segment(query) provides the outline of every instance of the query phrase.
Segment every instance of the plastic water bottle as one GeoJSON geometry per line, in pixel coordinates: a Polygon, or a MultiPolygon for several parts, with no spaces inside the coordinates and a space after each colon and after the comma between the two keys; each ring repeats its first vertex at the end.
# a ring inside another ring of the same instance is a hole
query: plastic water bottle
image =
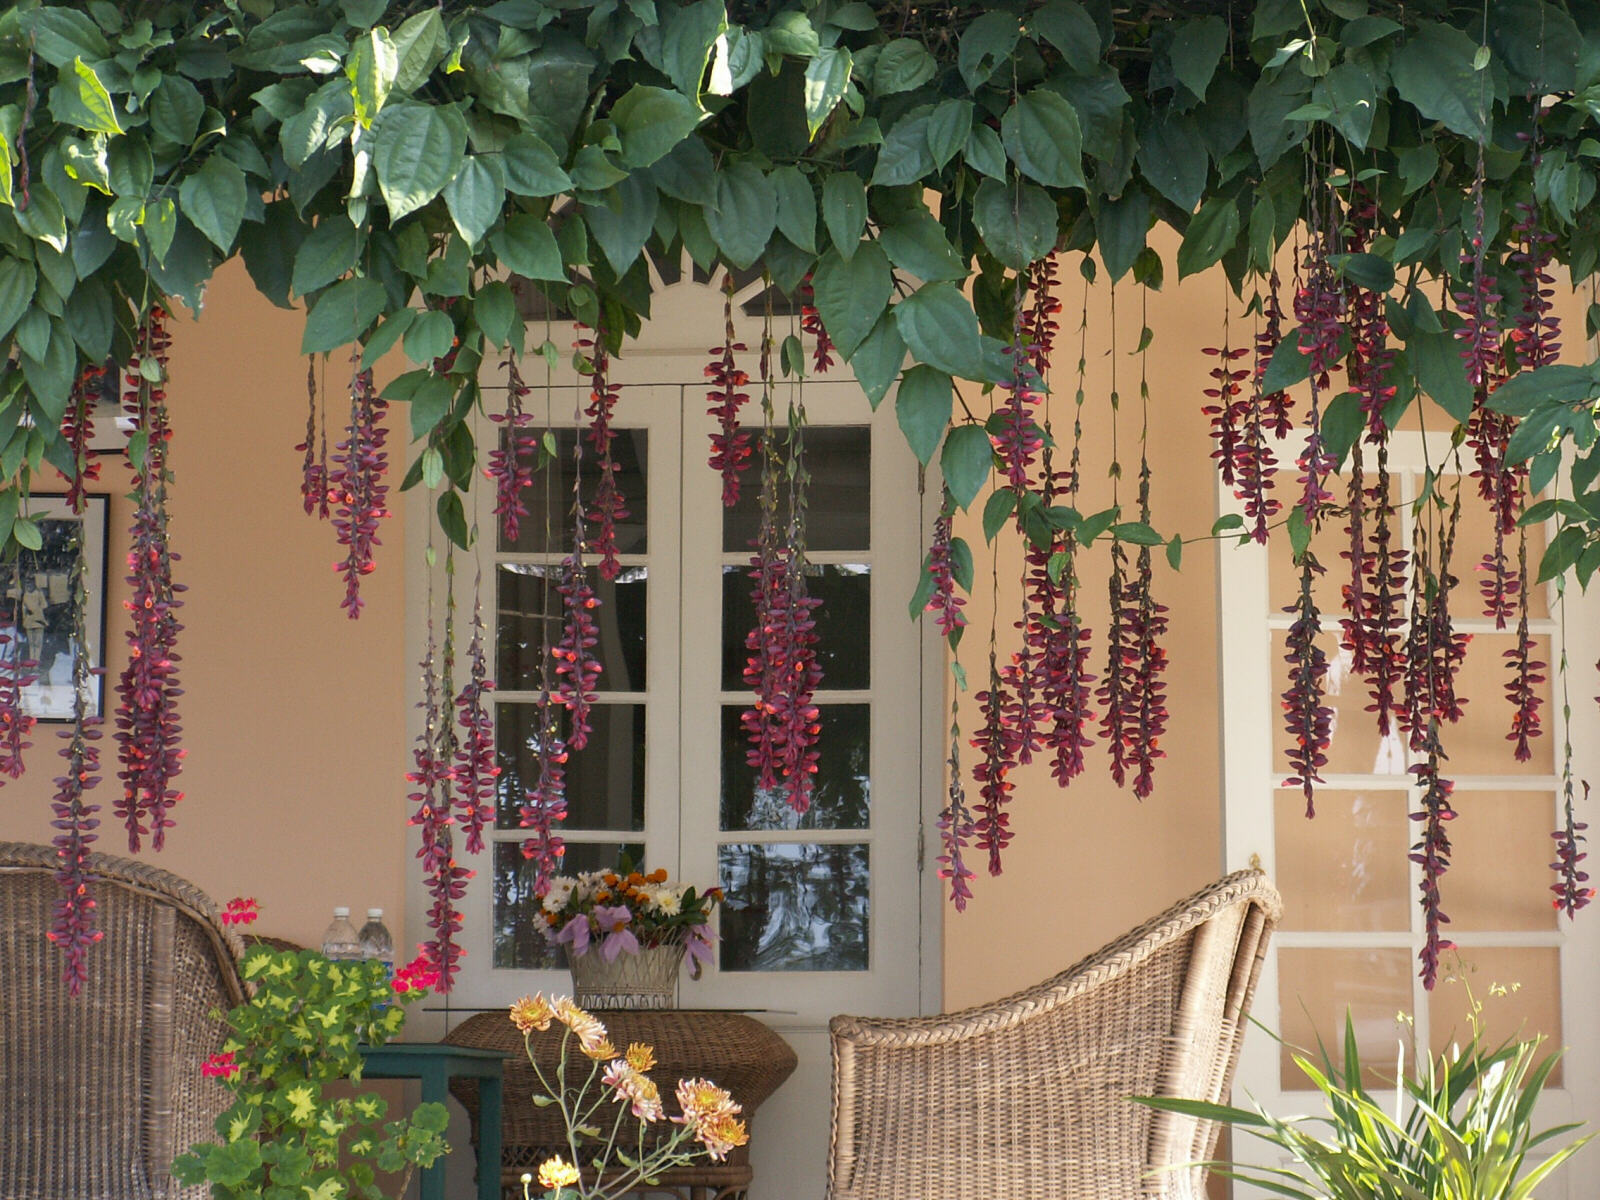
{"type": "Polygon", "coordinates": [[[367,921],[358,934],[360,957],[364,960],[377,960],[383,963],[387,977],[392,978],[394,969],[394,945],[392,935],[382,921],[383,911],[380,907],[367,910],[367,921]]]}
{"type": "Polygon", "coordinates": [[[325,932],[322,944],[322,955],[333,960],[359,960],[362,956],[357,932],[349,920],[350,908],[343,906],[335,907],[333,921],[325,932]]]}

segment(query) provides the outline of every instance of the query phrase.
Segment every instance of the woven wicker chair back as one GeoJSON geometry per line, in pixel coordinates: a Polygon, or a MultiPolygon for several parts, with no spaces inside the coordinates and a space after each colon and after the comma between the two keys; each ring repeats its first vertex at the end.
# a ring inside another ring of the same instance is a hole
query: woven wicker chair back
{"type": "Polygon", "coordinates": [[[69,996],[61,980],[62,954],[46,939],[59,891],[52,847],[0,842],[0,1082],[0,1196],[7,1200],[202,1200],[206,1188],[178,1189],[166,1172],[173,1158],[194,1143],[215,1136],[213,1123],[232,1096],[200,1071],[204,1059],[221,1048],[226,1030],[212,1012],[233,1007],[242,996],[235,964],[239,941],[219,924],[214,904],[197,888],[165,871],[109,855],[92,855],[96,925],[105,937],[89,951],[89,978],[78,997],[69,996]]]}
{"type": "Polygon", "coordinates": [[[1219,1101],[1229,1088],[1268,937],[1280,914],[1279,897],[1260,871],[1232,874],[1039,986],[993,1003],[936,1017],[885,1019],[838,1017],[830,1024],[835,1068],[828,1200],[1203,1200],[1204,1170],[1192,1165],[1212,1156],[1219,1131],[1215,1125],[1133,1104],[1128,1096],[1162,1095],[1219,1101]]]}

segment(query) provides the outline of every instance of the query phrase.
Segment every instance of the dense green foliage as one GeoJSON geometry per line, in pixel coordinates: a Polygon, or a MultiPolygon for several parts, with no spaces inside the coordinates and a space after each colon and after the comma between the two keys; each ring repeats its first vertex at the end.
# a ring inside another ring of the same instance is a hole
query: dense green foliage
{"type": "MultiPolygon", "coordinates": [[[[1588,280],[1600,260],[1600,212],[1592,206],[1600,148],[1600,12],[1593,4],[1506,0],[1475,6],[1318,0],[1182,6],[1179,20],[1147,18],[1098,0],[971,6],[796,0],[726,5],[723,0],[510,0],[482,5],[354,0],[91,3],[14,6],[0,20],[0,350],[15,367],[0,378],[0,535],[27,543],[35,531],[15,518],[17,496],[44,461],[70,471],[72,457],[58,430],[81,366],[128,356],[140,312],[153,303],[197,305],[216,266],[240,253],[261,292],[280,305],[306,303],[305,353],[358,351],[368,363],[397,345],[417,368],[389,383],[386,396],[407,403],[418,448],[408,480],[443,484],[437,512],[452,539],[466,541],[461,498],[476,456],[469,424],[483,358],[525,336],[507,271],[537,283],[558,307],[603,330],[615,349],[650,313],[646,244],[739,268],[762,267],[785,293],[811,275],[821,316],[875,405],[910,358],[927,369],[900,400],[919,455],[934,458],[950,401],[944,378],[1005,379],[1016,272],[1056,247],[1096,251],[1107,274],[1158,286],[1169,266],[1184,276],[1221,263],[1239,288],[1266,271],[1304,213],[1310,179],[1344,190],[1359,182],[1378,205],[1378,237],[1338,265],[1351,281],[1390,291],[1390,324],[1401,341],[1392,422],[1419,386],[1462,421],[1473,400],[1452,345],[1440,280],[1461,277],[1466,201],[1481,150],[1487,177],[1485,237],[1502,245],[1514,204],[1534,201],[1575,279],[1588,280]],[[1154,221],[1182,232],[1175,264],[1164,264],[1146,242],[1154,221]],[[1545,107],[1536,154],[1529,133],[1545,107]]],[[[1518,391],[1538,485],[1556,470],[1548,437],[1565,430],[1593,440],[1588,376],[1562,391],[1518,391]]],[[[943,442],[958,500],[969,503],[988,471],[969,442],[943,442]]],[[[1353,404],[1329,414],[1328,440],[1348,445],[1360,426],[1353,404]]],[[[1518,283],[1497,257],[1508,305],[1518,283]]]]}

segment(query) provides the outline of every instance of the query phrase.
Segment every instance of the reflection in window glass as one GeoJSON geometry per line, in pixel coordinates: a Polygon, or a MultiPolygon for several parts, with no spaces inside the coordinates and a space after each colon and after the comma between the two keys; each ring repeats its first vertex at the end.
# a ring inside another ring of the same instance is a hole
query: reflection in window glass
{"type": "Polygon", "coordinates": [[[1343,1033],[1348,1012],[1360,1054],[1362,1083],[1369,1088],[1383,1087],[1386,1076],[1392,1087],[1397,1039],[1405,1032],[1396,1015],[1413,1011],[1412,977],[1416,966],[1410,950],[1394,948],[1344,949],[1286,947],[1279,950],[1280,1082],[1284,1090],[1308,1090],[1312,1086],[1292,1058],[1298,1050],[1309,1051],[1313,1062],[1318,1061],[1317,1047],[1320,1036],[1335,1060],[1342,1062],[1345,1051],[1343,1033]]]}
{"type": "MultiPolygon", "coordinates": [[[[811,476],[805,532],[809,549],[820,551],[862,551],[870,548],[870,431],[867,427],[807,426],[804,435],[806,463],[811,476]]],[[[760,519],[758,470],[753,469],[746,475],[739,502],[724,513],[723,550],[731,554],[749,551],[757,541],[760,519]]],[[[757,437],[754,462],[759,465],[761,448],[757,437]]]]}
{"type": "MultiPolygon", "coordinates": [[[[505,538],[502,525],[496,521],[498,548],[501,552],[530,553],[565,553],[570,549],[573,459],[577,429],[553,430],[558,456],[535,474],[532,484],[521,493],[528,514],[520,519],[517,539],[512,543],[505,538]]],[[[618,429],[612,446],[617,482],[628,516],[616,523],[617,546],[622,554],[640,554],[648,552],[646,472],[648,432],[641,429],[618,429]]],[[[584,442],[581,495],[587,509],[591,504],[600,475],[598,459],[588,442],[584,442]]],[[[501,447],[506,445],[507,432],[501,431],[501,447]]],[[[570,389],[563,394],[570,400],[570,389]]]]}
{"type": "Polygon", "coordinates": [[[723,971],[864,971],[868,969],[869,853],[866,844],[744,844],[719,846],[719,881],[727,897],[720,916],[719,966],[723,971]]]}
{"type": "Polygon", "coordinates": [[[748,763],[749,740],[741,720],[745,706],[725,705],[722,710],[721,827],[727,830],[761,830],[864,829],[870,825],[870,706],[866,704],[830,704],[820,706],[819,761],[811,807],[803,816],[790,808],[783,789],[763,789],[756,786],[756,772],[748,763]]]}
{"type": "MultiPolygon", "coordinates": [[[[555,645],[561,636],[562,601],[557,589],[561,567],[522,563],[500,563],[497,572],[497,684],[499,691],[536,690],[541,686],[540,672],[546,644],[555,645]]],[[[593,613],[600,633],[596,650],[602,667],[597,689],[608,692],[636,692],[645,690],[648,571],[646,567],[624,567],[615,580],[603,580],[593,568],[585,573],[599,603],[593,613]]]]}
{"type": "MultiPolygon", "coordinates": [[[[565,790],[568,812],[563,828],[620,831],[644,830],[645,767],[645,705],[598,703],[590,710],[591,738],[583,750],[569,753],[565,766],[565,790]]],[[[520,827],[519,811],[527,789],[538,780],[539,755],[547,740],[537,728],[538,707],[534,704],[500,702],[496,707],[497,761],[503,771],[497,781],[497,824],[502,830],[520,827]]],[[[561,729],[563,735],[569,726],[566,710],[555,708],[561,729]]]]}
{"type": "MultiPolygon", "coordinates": [[[[816,623],[818,663],[822,671],[822,687],[828,690],[869,688],[870,679],[871,568],[863,564],[809,565],[805,569],[808,593],[822,602],[812,613],[816,623]]],[[[723,633],[722,688],[732,691],[744,688],[743,672],[749,654],[745,641],[754,623],[751,570],[743,566],[723,567],[723,633]]]]}
{"type": "MultiPolygon", "coordinates": [[[[545,927],[540,898],[535,895],[533,865],[523,857],[520,842],[504,841],[494,844],[493,885],[493,966],[497,969],[543,969],[565,967],[564,955],[550,946],[543,932],[545,927]]],[[[643,861],[644,844],[574,843],[568,840],[561,870],[565,874],[614,868],[625,851],[634,862],[643,861]]]]}

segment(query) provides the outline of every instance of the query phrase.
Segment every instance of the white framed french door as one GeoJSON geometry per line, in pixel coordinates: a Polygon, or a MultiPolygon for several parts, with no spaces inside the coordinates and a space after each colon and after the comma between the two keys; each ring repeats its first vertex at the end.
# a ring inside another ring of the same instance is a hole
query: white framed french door
{"type": "MultiPolygon", "coordinates": [[[[1306,819],[1300,789],[1282,787],[1289,770],[1279,695],[1284,689],[1284,641],[1299,580],[1282,533],[1268,546],[1219,546],[1224,727],[1225,852],[1227,869],[1263,865],[1284,895],[1286,912],[1267,957],[1253,1005],[1255,1021],[1315,1055],[1318,1036],[1339,1055],[1345,1012],[1352,1014],[1367,1086],[1380,1094],[1393,1076],[1401,1038],[1438,1050],[1466,1039],[1468,991],[1481,1003],[1490,1041],[1542,1033],[1567,1053],[1537,1112],[1539,1126],[1600,1118],[1600,1033],[1592,1017],[1592,998],[1600,981],[1600,934],[1593,911],[1558,919],[1550,903],[1552,840],[1561,802],[1560,753],[1564,735],[1559,684],[1543,683],[1543,730],[1527,763],[1515,762],[1507,736],[1511,707],[1503,700],[1504,652],[1515,644],[1515,617],[1503,631],[1481,613],[1476,566],[1492,542],[1492,523],[1469,478],[1463,478],[1462,519],[1452,569],[1460,577],[1453,609],[1455,630],[1470,635],[1459,689],[1469,700],[1462,721],[1444,729],[1445,775],[1455,782],[1452,865],[1441,881],[1447,936],[1459,949],[1443,956],[1439,983],[1430,995],[1417,978],[1423,919],[1417,903],[1420,868],[1409,860],[1418,795],[1403,734],[1379,737],[1364,679],[1352,672],[1337,629],[1345,523],[1331,520],[1311,546],[1327,573],[1317,583],[1334,731],[1313,820],[1306,819]]],[[[1260,1028],[1246,1038],[1235,1083],[1236,1102],[1256,1102],[1281,1115],[1323,1110],[1286,1051],[1260,1028]]],[[[1397,537],[1411,550],[1413,505],[1432,474],[1447,493],[1455,487],[1458,467],[1447,435],[1395,434],[1388,450],[1397,537]]],[[[1579,777],[1597,778],[1599,730],[1586,671],[1596,657],[1596,605],[1573,590],[1566,600],[1565,640],[1575,675],[1573,736],[1579,777]]],[[[1564,634],[1554,587],[1530,590],[1530,632],[1553,680],[1564,634]]],[[[1556,1200],[1586,1197],[1581,1160],[1539,1193],[1556,1200]]],[[[1285,1165],[1264,1142],[1236,1132],[1231,1149],[1239,1161],[1285,1165]]],[[[1530,570],[1540,560],[1546,531],[1529,529],[1530,570]]],[[[1240,511],[1230,490],[1219,485],[1220,512],[1240,511]]],[[[1366,486],[1376,482],[1374,454],[1366,451],[1366,486]]],[[[1292,473],[1279,473],[1280,496],[1287,497],[1292,473]]]]}

